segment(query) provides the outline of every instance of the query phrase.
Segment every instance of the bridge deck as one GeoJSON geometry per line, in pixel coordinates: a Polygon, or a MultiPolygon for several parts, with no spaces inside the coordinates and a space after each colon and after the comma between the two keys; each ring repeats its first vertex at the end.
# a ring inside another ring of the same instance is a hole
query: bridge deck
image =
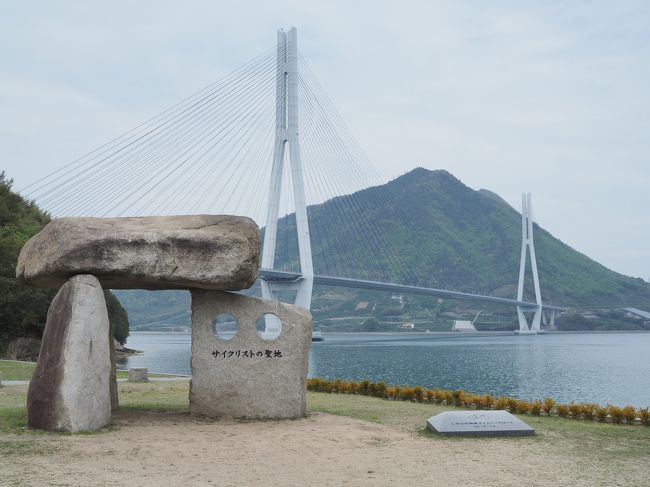
{"type": "MultiPolygon", "coordinates": [[[[423,287],[380,282],[367,280],[314,275],[314,283],[331,286],[374,290],[407,294],[434,296],[459,300],[467,300],[519,306],[532,309],[537,307],[536,303],[506,298],[467,293],[423,287]]],[[[268,269],[260,269],[259,278],[269,281],[275,281],[294,282],[302,279],[302,274],[268,269]]],[[[542,305],[543,309],[550,310],[565,310],[568,308],[549,305],[542,305]]]]}
{"type": "Polygon", "coordinates": [[[643,318],[650,319],[650,312],[648,312],[635,308],[627,307],[629,308],[623,308],[624,310],[634,314],[643,318]]]}

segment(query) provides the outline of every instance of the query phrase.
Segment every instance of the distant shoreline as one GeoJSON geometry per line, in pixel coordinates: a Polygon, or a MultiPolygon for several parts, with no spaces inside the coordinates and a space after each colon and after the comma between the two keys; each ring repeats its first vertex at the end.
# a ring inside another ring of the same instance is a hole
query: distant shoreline
{"type": "MultiPolygon", "coordinates": [[[[343,335],[362,335],[385,336],[403,336],[407,337],[420,336],[424,337],[439,336],[457,337],[478,336],[510,336],[515,335],[514,331],[487,331],[465,332],[440,331],[424,332],[343,332],[339,331],[335,332],[320,331],[324,336],[343,335]]],[[[650,330],[556,330],[554,331],[545,331],[540,335],[571,334],[601,334],[650,333],[650,330]]],[[[171,335],[191,335],[191,331],[186,332],[182,331],[131,331],[130,335],[166,334],[171,335]]],[[[521,335],[524,336],[536,336],[534,335],[521,335]]]]}

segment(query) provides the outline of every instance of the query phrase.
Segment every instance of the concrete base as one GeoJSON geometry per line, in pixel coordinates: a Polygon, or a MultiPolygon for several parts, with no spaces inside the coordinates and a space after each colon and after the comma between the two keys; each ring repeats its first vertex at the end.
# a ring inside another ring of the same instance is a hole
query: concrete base
{"type": "Polygon", "coordinates": [[[306,415],[306,380],[312,329],[310,313],[304,309],[286,304],[217,291],[192,290],[192,378],[190,386],[190,413],[215,417],[262,418],[298,418],[306,415]],[[257,334],[255,323],[265,313],[275,314],[282,322],[282,333],[274,340],[265,341],[257,334]],[[213,335],[213,319],[223,313],[232,314],[238,322],[238,331],[231,340],[220,340],[213,335]]]}

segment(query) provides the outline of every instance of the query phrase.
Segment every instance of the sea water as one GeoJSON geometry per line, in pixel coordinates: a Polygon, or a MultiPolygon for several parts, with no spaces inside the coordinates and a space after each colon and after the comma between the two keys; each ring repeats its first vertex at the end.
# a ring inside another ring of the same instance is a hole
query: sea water
{"type": "MultiPolygon", "coordinates": [[[[473,393],[510,396],[529,400],[550,397],[561,402],[588,402],[645,407],[650,406],[650,333],[621,333],[551,333],[537,336],[422,334],[399,333],[389,334],[324,334],[325,342],[313,342],[310,357],[310,376],[335,379],[383,381],[388,384],[419,385],[427,388],[460,389],[473,393]]],[[[145,351],[144,355],[129,358],[122,367],[148,367],[150,371],[190,375],[190,335],[177,333],[132,333],[126,346],[145,351]]]]}

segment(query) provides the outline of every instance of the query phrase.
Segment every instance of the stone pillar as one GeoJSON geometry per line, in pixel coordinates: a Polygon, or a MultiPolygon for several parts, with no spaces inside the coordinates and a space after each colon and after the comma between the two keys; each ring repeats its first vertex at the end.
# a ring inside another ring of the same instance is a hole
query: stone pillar
{"type": "Polygon", "coordinates": [[[108,314],[102,288],[98,280],[90,275],[78,275],[69,279],[62,287],[50,305],[39,357],[28,391],[27,404],[28,427],[45,430],[73,432],[98,429],[110,423],[111,399],[109,382],[111,369],[108,314]]]}
{"type": "Polygon", "coordinates": [[[306,412],[306,381],[309,351],[311,344],[311,316],[308,310],[291,305],[218,291],[192,290],[192,379],[190,385],[190,413],[213,417],[264,418],[302,418],[306,412]],[[271,340],[264,340],[256,331],[256,321],[266,313],[274,314],[282,321],[281,335],[271,340]],[[230,340],[218,339],[213,332],[213,320],[225,312],[235,317],[238,327],[237,333],[230,340]]]}
{"type": "Polygon", "coordinates": [[[116,365],[115,340],[112,335],[112,331],[109,325],[109,344],[110,362],[111,366],[109,382],[109,389],[111,405],[111,411],[116,411],[119,407],[119,399],[117,383],[116,370],[116,365]]]}

